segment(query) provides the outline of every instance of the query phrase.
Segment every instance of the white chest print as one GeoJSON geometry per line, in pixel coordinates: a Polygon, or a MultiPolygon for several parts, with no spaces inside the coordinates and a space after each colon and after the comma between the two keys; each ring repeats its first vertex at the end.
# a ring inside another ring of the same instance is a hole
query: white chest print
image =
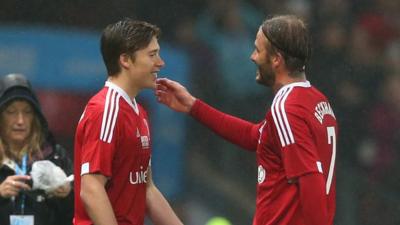
{"type": "Polygon", "coordinates": [[[147,183],[147,169],[145,170],[144,171],[142,166],[141,166],[139,171],[134,171],[129,173],[129,182],[134,185],[137,184],[147,183]]]}

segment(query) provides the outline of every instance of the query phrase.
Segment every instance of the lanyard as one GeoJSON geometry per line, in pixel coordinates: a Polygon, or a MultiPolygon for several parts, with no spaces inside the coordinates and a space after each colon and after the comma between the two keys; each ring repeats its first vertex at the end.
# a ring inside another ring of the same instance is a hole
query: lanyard
{"type": "MultiPolygon", "coordinates": [[[[23,159],[22,157],[21,168],[16,162],[15,169],[15,173],[18,175],[26,175],[27,171],[27,161],[28,157],[27,154],[24,154],[23,159]]],[[[21,193],[21,207],[20,205],[21,210],[21,214],[24,214],[25,202],[25,194],[23,193],[21,193]]]]}
{"type": "Polygon", "coordinates": [[[27,158],[28,158],[27,154],[24,154],[23,159],[22,157],[21,167],[19,167],[18,163],[16,163],[15,168],[15,173],[18,175],[26,175],[27,171],[27,158]]]}

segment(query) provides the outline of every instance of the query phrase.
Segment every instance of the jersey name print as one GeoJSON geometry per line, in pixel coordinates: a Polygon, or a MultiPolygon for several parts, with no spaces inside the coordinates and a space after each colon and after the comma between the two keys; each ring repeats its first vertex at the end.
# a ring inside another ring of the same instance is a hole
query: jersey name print
{"type": "Polygon", "coordinates": [[[314,114],[315,116],[322,125],[324,117],[326,115],[330,115],[335,118],[335,116],[331,107],[329,103],[330,102],[323,101],[321,102],[320,102],[316,105],[314,114]]]}

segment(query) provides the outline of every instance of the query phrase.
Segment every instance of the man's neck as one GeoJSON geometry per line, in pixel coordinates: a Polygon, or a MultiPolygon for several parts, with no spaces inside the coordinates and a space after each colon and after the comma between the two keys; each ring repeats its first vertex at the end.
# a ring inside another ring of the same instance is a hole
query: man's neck
{"type": "Polygon", "coordinates": [[[139,89],[132,84],[132,82],[126,74],[121,73],[113,76],[108,77],[108,81],[118,86],[126,92],[131,99],[135,98],[139,92],[139,89]]]}
{"type": "Polygon", "coordinates": [[[293,77],[289,76],[290,75],[286,73],[284,74],[277,75],[275,82],[275,83],[272,88],[274,93],[276,93],[284,86],[293,83],[300,82],[304,82],[306,81],[306,77],[304,73],[297,77],[293,77]]]}

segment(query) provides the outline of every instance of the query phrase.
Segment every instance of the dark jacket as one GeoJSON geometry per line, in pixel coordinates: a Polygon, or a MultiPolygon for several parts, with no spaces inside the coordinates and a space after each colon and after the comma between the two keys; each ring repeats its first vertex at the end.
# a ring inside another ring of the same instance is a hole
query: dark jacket
{"type": "MultiPolygon", "coordinates": [[[[48,197],[44,191],[40,190],[31,191],[25,192],[25,215],[34,215],[35,221],[34,225],[72,225],[73,209],[73,191],[65,198],[48,197]]],[[[59,145],[48,145],[43,150],[44,160],[49,160],[64,170],[67,176],[73,174],[71,160],[66,154],[65,149],[59,145]]],[[[0,197],[0,225],[9,225],[9,215],[12,214],[21,215],[21,199],[22,194],[18,195],[13,202],[10,198],[4,198],[0,197]]],[[[0,165],[0,183],[4,181],[9,175],[15,175],[14,170],[4,165],[0,165]]],[[[29,173],[31,169],[31,165],[27,167],[29,173]]]]}

